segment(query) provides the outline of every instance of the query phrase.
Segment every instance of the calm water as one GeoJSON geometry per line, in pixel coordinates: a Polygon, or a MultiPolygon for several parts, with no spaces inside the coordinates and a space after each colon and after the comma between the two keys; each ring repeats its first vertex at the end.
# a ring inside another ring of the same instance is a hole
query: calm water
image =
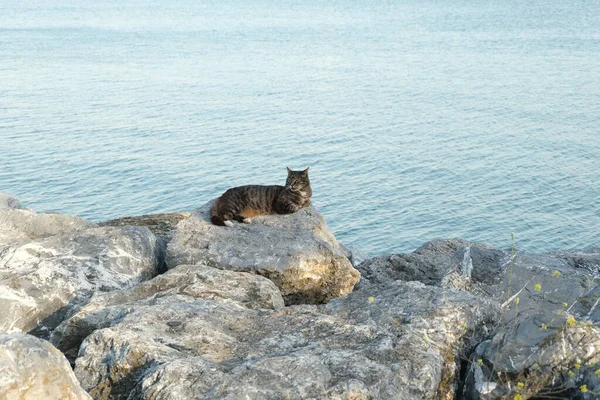
{"type": "Polygon", "coordinates": [[[462,0],[354,1],[149,1],[142,8],[137,1],[0,1],[0,191],[11,193],[36,211],[75,214],[96,221],[122,216],[195,209],[231,186],[246,184],[283,184],[286,165],[298,169],[310,166],[315,203],[340,241],[374,254],[409,251],[434,238],[457,237],[510,247],[510,232],[515,232],[517,247],[534,251],[600,246],[600,2],[587,0],[469,1],[462,0]]]}

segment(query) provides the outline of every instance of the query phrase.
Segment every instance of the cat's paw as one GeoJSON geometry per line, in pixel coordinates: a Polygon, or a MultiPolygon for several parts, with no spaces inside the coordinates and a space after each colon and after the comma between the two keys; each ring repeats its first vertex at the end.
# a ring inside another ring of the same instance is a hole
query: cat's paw
{"type": "Polygon", "coordinates": [[[252,223],[252,219],[250,218],[245,218],[241,221],[246,224],[250,224],[252,223]]]}
{"type": "Polygon", "coordinates": [[[224,225],[228,227],[232,227],[234,225],[232,221],[228,220],[225,220],[224,223],[224,225]]]}

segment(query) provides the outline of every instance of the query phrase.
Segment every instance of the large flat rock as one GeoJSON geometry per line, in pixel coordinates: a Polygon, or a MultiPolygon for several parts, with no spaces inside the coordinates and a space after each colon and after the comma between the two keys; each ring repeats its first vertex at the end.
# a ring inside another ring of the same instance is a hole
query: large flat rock
{"type": "Polygon", "coordinates": [[[156,275],[158,263],[157,254],[159,247],[155,236],[146,228],[131,227],[127,228],[93,228],[75,232],[51,236],[26,242],[21,242],[0,248],[0,331],[11,332],[32,332],[44,338],[55,327],[74,309],[85,302],[95,292],[108,291],[135,285],[156,275]]]}
{"type": "Polygon", "coordinates": [[[326,224],[324,219],[312,205],[293,214],[255,217],[252,224],[235,223],[233,227],[224,227],[212,225],[208,218],[209,203],[178,224],[174,235],[167,248],[167,267],[172,268],[178,265],[201,263],[223,269],[256,273],[266,277],[274,282],[280,290],[287,304],[310,303],[321,303],[349,294],[360,277],[359,272],[354,269],[326,224]]]}
{"type": "Polygon", "coordinates": [[[89,395],[81,387],[64,355],[49,343],[29,335],[21,334],[0,334],[0,399],[15,400],[79,400],[90,399],[89,395]]]}

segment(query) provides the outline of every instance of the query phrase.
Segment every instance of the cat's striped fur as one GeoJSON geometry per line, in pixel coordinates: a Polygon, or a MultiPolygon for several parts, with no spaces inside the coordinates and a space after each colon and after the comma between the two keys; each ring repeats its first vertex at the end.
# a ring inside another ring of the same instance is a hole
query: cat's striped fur
{"type": "Polygon", "coordinates": [[[308,168],[303,171],[293,171],[288,168],[288,176],[285,186],[275,185],[267,186],[251,185],[236,187],[229,189],[214,202],[210,210],[211,222],[216,225],[229,226],[233,225],[232,219],[241,222],[250,223],[252,217],[260,215],[279,214],[286,214],[293,213],[310,204],[310,199],[312,192],[308,175],[308,168]]]}

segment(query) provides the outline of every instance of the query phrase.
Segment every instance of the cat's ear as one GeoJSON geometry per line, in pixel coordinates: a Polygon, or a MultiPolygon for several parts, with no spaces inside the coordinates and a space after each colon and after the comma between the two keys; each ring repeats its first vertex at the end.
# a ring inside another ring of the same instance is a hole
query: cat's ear
{"type": "Polygon", "coordinates": [[[302,171],[303,175],[307,176],[309,171],[309,168],[311,167],[306,168],[303,172],[302,171]]]}
{"type": "Polygon", "coordinates": [[[286,166],[286,168],[289,176],[292,172],[293,172],[290,168],[286,166]]]}

